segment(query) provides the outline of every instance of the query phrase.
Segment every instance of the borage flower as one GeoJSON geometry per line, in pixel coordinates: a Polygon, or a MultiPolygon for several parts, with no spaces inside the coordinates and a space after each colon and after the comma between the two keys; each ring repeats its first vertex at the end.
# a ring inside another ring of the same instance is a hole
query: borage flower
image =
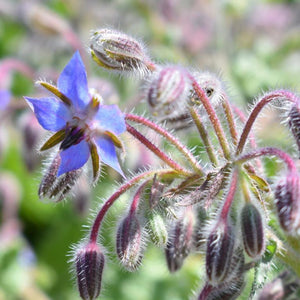
{"type": "Polygon", "coordinates": [[[100,160],[114,169],[122,175],[124,175],[120,167],[116,153],[115,146],[120,147],[123,145],[117,136],[125,131],[126,127],[123,114],[116,105],[102,105],[98,96],[92,95],[88,89],[86,72],[81,57],[77,51],[59,76],[56,87],[48,83],[42,81],[38,82],[44,87],[54,94],[58,98],[50,97],[40,98],[40,99],[25,97],[28,103],[33,110],[40,124],[44,129],[55,132],[46,142],[41,148],[41,151],[46,150],[60,143],[61,142],[59,150],[60,160],[56,175],[58,177],[64,174],[81,168],[88,160],[90,156],[92,160],[94,180],[98,177],[100,166],[100,160]]]}

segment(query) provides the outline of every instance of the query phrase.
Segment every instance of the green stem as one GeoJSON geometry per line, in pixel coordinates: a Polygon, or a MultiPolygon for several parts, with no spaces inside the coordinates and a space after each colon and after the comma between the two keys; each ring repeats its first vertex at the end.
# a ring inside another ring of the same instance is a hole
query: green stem
{"type": "Polygon", "coordinates": [[[208,134],[201,120],[201,118],[199,114],[197,112],[195,108],[191,106],[190,109],[190,113],[193,120],[197,128],[204,145],[209,158],[214,167],[216,167],[218,164],[218,160],[213,150],[213,146],[211,142],[208,137],[208,134]]]}

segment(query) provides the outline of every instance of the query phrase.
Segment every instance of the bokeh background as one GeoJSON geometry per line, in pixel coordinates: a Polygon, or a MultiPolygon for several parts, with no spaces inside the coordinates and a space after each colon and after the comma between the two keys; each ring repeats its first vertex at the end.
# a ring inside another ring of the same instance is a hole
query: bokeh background
{"type": "MultiPolygon", "coordinates": [[[[100,69],[90,58],[87,51],[90,30],[107,27],[121,30],[143,41],[154,60],[160,63],[174,63],[215,72],[223,78],[233,102],[246,108],[260,92],[281,87],[300,93],[300,1],[187,0],[183,1],[177,0],[46,0],[42,1],[22,0],[0,0],[0,300],[79,299],[68,263],[71,245],[80,241],[85,235],[84,225],[89,224],[90,211],[95,211],[106,197],[113,192],[118,175],[111,170],[106,170],[106,174],[96,188],[91,190],[89,184],[83,181],[74,196],[62,203],[43,202],[38,199],[37,191],[43,170],[42,163],[45,157],[36,152],[45,134],[36,122],[22,95],[40,96],[46,93],[34,85],[34,80],[43,79],[55,81],[75,50],[79,49],[87,68],[89,85],[99,89],[106,103],[118,103],[123,110],[129,111],[134,107],[142,113],[147,108],[143,101],[140,81],[111,75],[100,69]]],[[[102,299],[111,299],[169,300],[190,299],[192,289],[197,292],[203,268],[196,254],[188,258],[182,270],[174,275],[169,275],[164,259],[163,251],[150,246],[146,253],[143,265],[137,273],[127,273],[121,269],[114,255],[114,240],[115,232],[111,229],[120,217],[130,195],[125,195],[109,215],[103,230],[103,241],[110,259],[104,271],[102,299]]],[[[289,149],[290,141],[275,112],[269,109],[261,121],[257,132],[263,143],[271,143],[289,149]]],[[[153,158],[137,145],[130,143],[124,163],[124,169],[136,170],[146,164],[154,163],[153,158]]]]}

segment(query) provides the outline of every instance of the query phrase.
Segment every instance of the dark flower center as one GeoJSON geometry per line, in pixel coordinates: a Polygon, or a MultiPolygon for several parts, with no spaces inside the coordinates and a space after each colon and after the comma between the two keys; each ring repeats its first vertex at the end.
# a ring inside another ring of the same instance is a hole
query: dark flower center
{"type": "Polygon", "coordinates": [[[61,150],[65,150],[72,146],[73,145],[75,145],[81,142],[84,138],[84,129],[79,127],[73,127],[66,130],[66,136],[62,143],[61,142],[60,148],[61,150]]]}

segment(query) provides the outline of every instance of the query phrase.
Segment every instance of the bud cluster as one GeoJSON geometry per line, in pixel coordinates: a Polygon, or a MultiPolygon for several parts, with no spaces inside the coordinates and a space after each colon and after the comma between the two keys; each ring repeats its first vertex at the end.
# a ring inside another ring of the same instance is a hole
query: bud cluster
{"type": "MultiPolygon", "coordinates": [[[[55,120],[55,135],[43,146],[46,150],[60,142],[60,154],[79,146],[80,151],[74,168],[68,168],[72,157],[67,155],[62,176],[57,176],[64,156],[57,154],[44,175],[39,190],[39,196],[53,198],[60,202],[81,176],[82,167],[91,156],[94,178],[99,178],[100,159],[124,176],[124,182],[109,198],[100,209],[91,228],[89,242],[76,253],[75,261],[80,295],[84,299],[95,299],[100,294],[104,256],[97,243],[99,233],[106,213],[121,195],[131,189],[138,187],[129,206],[117,227],[115,240],[116,256],[127,271],[135,271],[141,264],[146,246],[151,242],[164,250],[168,270],[173,273],[182,268],[187,257],[196,252],[204,267],[204,283],[198,299],[235,299],[242,294],[245,300],[250,288],[243,290],[248,281],[252,285],[250,298],[258,290],[257,271],[263,265],[267,268],[279,258],[299,275],[300,268],[292,263],[299,261],[300,246],[298,242],[289,243],[287,248],[281,246],[282,236],[277,237],[278,229],[273,221],[274,213],[270,208],[275,203],[279,222],[289,238],[299,233],[300,221],[300,179],[296,164],[290,155],[279,149],[271,147],[257,148],[256,140],[251,130],[263,107],[273,101],[279,101],[283,105],[288,101],[293,103],[289,116],[289,126],[300,150],[300,116],[297,96],[285,90],[279,90],[265,94],[257,102],[248,117],[231,102],[219,78],[210,72],[198,72],[176,65],[159,65],[151,61],[142,43],[126,34],[110,29],[100,29],[92,33],[90,41],[90,53],[93,59],[100,67],[122,74],[139,75],[144,87],[141,97],[147,104],[153,121],[142,116],[122,112],[114,106],[104,106],[96,95],[86,104],[84,97],[73,103],[64,93],[73,93],[73,87],[62,87],[62,91],[48,84],[43,85],[62,101],[55,104],[62,110],[63,130],[60,121],[55,120]],[[118,135],[127,130],[128,135],[140,142],[161,160],[162,167],[152,166],[128,179],[121,169],[115,148],[124,148],[118,135]],[[275,156],[284,162],[287,168],[287,174],[276,186],[274,200],[269,192],[268,177],[262,166],[261,156],[275,156]],[[188,137],[194,128],[200,139],[192,142],[197,148],[191,149],[188,137]],[[159,138],[150,140],[154,132],[159,138]],[[82,107],[78,112],[73,107],[82,107]],[[95,131],[95,122],[100,126],[95,131]],[[271,242],[276,244],[272,251],[271,242]]],[[[86,86],[85,69],[81,70],[79,77],[84,77],[77,91],[86,86]]],[[[40,119],[48,126],[48,120],[44,120],[44,105],[40,119]]],[[[34,107],[38,100],[26,97],[34,107]]],[[[70,73],[68,68],[63,74],[62,82],[70,73]]],[[[82,64],[77,56],[77,66],[82,64]]]]}

